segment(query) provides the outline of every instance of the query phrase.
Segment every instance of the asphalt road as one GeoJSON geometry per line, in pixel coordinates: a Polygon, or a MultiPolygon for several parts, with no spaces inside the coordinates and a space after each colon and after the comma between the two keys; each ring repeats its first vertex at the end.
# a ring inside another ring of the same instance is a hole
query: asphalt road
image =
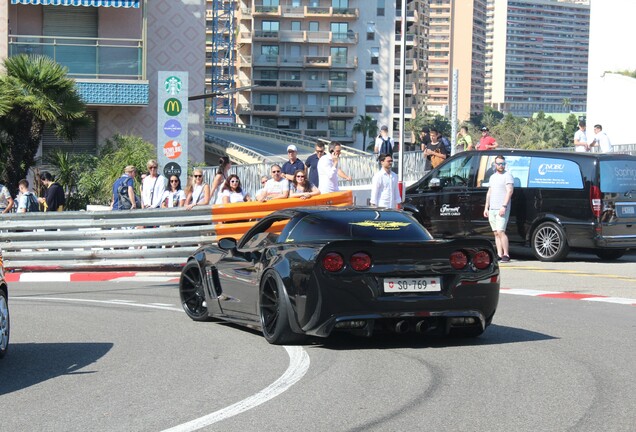
{"type": "MultiPolygon", "coordinates": [[[[23,283],[11,284],[12,335],[9,354],[0,364],[0,431],[159,431],[168,430],[271,431],[320,431],[477,430],[500,431],[633,431],[636,420],[633,404],[636,396],[636,307],[630,305],[503,294],[492,326],[479,338],[470,341],[425,339],[414,336],[359,338],[342,335],[292,348],[271,346],[255,331],[220,323],[194,323],[179,310],[176,284],[147,282],[61,283],[41,284],[23,283]]],[[[614,264],[600,263],[591,256],[575,255],[566,263],[546,264],[525,258],[522,251],[513,251],[513,262],[502,268],[502,288],[576,292],[636,299],[636,256],[630,255],[614,264]]]]}

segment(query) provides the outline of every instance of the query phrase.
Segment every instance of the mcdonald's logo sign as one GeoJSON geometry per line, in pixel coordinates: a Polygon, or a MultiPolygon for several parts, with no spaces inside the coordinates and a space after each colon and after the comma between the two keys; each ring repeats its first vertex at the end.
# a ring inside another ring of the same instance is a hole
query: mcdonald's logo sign
{"type": "Polygon", "coordinates": [[[170,98],[165,101],[164,106],[164,110],[167,115],[172,116],[176,116],[180,114],[182,110],[182,105],[180,101],[178,99],[174,98],[170,98]]]}

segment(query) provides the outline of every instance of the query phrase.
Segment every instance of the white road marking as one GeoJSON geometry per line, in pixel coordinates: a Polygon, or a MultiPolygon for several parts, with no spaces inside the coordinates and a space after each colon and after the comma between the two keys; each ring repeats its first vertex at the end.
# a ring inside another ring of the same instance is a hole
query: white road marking
{"type": "Polygon", "coordinates": [[[110,281],[114,282],[170,282],[179,277],[161,276],[131,276],[129,277],[121,277],[115,278],[110,281]]]}
{"type": "Polygon", "coordinates": [[[501,289],[499,293],[517,295],[532,296],[536,296],[548,294],[559,294],[559,292],[547,291],[534,290],[526,289],[501,289]]]}
{"type": "Polygon", "coordinates": [[[71,273],[47,273],[45,272],[41,273],[35,272],[33,273],[25,273],[20,275],[20,282],[70,282],[71,278],[71,273]]]}
{"type": "MultiPolygon", "coordinates": [[[[295,346],[284,346],[289,356],[289,364],[284,374],[271,384],[259,392],[225,408],[166,430],[163,432],[188,432],[197,430],[234,416],[263,404],[288,390],[306,374],[310,365],[310,359],[307,352],[301,347],[295,346]]],[[[149,304],[131,303],[119,300],[112,300],[104,301],[100,300],[65,298],[45,297],[27,297],[13,296],[11,301],[28,300],[39,300],[69,302],[77,302],[122,305],[180,312],[184,312],[182,308],[171,307],[158,304],[149,304]]]]}
{"type": "Polygon", "coordinates": [[[600,298],[597,297],[593,298],[586,298],[580,299],[584,301],[599,302],[605,302],[621,304],[632,305],[636,305],[636,299],[625,298],[613,297],[604,297],[600,298]]]}

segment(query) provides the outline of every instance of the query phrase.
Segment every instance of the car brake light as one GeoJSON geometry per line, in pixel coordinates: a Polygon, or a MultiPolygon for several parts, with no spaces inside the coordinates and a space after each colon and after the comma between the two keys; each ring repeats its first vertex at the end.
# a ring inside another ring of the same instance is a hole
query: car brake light
{"type": "Polygon", "coordinates": [[[323,257],[322,262],[323,268],[330,272],[336,272],[341,270],[344,266],[344,260],[342,256],[338,253],[334,252],[330,252],[323,257]]]}
{"type": "Polygon", "coordinates": [[[466,254],[462,251],[456,251],[450,254],[450,263],[453,268],[458,270],[462,269],[466,266],[468,262],[468,258],[466,254]]]}
{"type": "Polygon", "coordinates": [[[601,192],[599,186],[591,186],[590,191],[590,202],[592,211],[595,217],[601,217],[601,192]]]}
{"type": "Polygon", "coordinates": [[[371,257],[367,253],[359,252],[352,255],[350,259],[350,264],[353,269],[357,271],[364,271],[368,270],[371,266],[371,257]]]}
{"type": "Polygon", "coordinates": [[[489,267],[491,263],[491,258],[490,254],[486,251],[482,250],[478,252],[473,256],[473,263],[477,269],[483,270],[489,267]]]}

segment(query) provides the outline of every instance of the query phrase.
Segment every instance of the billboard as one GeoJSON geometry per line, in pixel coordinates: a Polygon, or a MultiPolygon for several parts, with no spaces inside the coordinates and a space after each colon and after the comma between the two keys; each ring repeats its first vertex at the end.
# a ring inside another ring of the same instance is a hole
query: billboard
{"type": "Polygon", "coordinates": [[[182,71],[158,71],[158,101],[157,106],[158,110],[157,135],[157,159],[164,176],[168,178],[172,175],[178,175],[183,186],[187,185],[188,125],[188,72],[182,71]]]}

